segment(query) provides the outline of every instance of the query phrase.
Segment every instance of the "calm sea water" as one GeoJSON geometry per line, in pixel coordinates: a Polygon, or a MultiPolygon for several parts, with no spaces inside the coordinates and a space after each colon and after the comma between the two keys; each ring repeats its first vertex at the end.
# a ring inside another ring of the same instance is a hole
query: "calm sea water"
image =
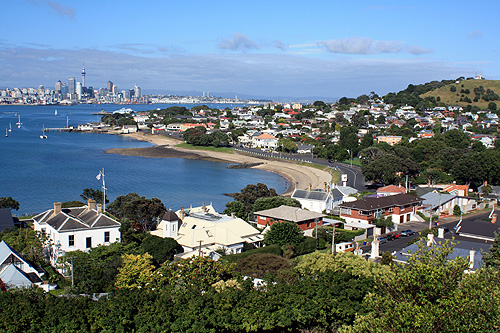
{"type": "MultiPolygon", "coordinates": [[[[238,192],[248,184],[264,183],[279,193],[284,192],[288,185],[287,181],[281,176],[258,169],[227,169],[227,163],[171,158],[150,158],[105,154],[106,149],[114,148],[147,147],[151,144],[116,135],[87,133],[47,132],[47,140],[40,139],[43,127],[65,127],[68,117],[70,126],[97,120],[99,116],[91,115],[92,112],[117,110],[123,107],[129,107],[136,111],[140,111],[167,107],[172,105],[132,105],[128,106],[106,105],[79,105],[75,106],[0,106],[0,197],[12,197],[21,203],[18,214],[31,214],[51,208],[54,201],[81,200],[80,195],[84,188],[99,188],[102,184],[95,178],[101,168],[105,168],[107,195],[112,202],[117,196],[135,192],[142,196],[159,198],[167,208],[178,209],[182,206],[199,206],[204,202],[213,204],[217,210],[222,211],[226,202],[231,201],[224,193],[238,192]],[[11,124],[12,131],[5,138],[5,131],[11,124]],[[16,123],[20,114],[22,127],[18,128],[16,123]]],[[[223,108],[227,105],[208,105],[212,107],[223,108]]]]}

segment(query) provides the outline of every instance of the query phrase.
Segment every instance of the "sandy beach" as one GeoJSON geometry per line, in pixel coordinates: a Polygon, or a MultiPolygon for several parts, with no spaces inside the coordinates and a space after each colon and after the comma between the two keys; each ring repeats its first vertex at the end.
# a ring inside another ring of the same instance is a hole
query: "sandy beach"
{"type": "Polygon", "coordinates": [[[322,170],[297,164],[293,162],[255,157],[251,155],[238,152],[227,153],[199,150],[176,147],[176,145],[183,142],[166,136],[146,134],[142,132],[134,133],[125,135],[141,141],[145,141],[153,143],[156,146],[144,148],[134,148],[112,149],[107,150],[107,153],[147,157],[178,158],[199,159],[235,163],[262,163],[254,167],[279,174],[286,178],[290,184],[289,189],[282,195],[290,195],[295,188],[302,189],[308,189],[310,185],[314,189],[319,188],[323,189],[326,183],[331,182],[331,174],[327,171],[322,170]]]}

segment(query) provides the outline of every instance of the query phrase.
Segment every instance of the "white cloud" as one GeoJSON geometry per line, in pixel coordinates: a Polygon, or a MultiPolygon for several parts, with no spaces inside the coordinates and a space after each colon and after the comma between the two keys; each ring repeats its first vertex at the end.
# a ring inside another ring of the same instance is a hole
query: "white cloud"
{"type": "Polygon", "coordinates": [[[274,47],[279,49],[283,51],[285,51],[289,49],[289,45],[284,43],[281,41],[278,40],[274,42],[274,47]]]}
{"type": "Polygon", "coordinates": [[[211,91],[244,93],[265,96],[357,96],[372,91],[382,94],[403,89],[410,83],[418,84],[441,78],[450,78],[472,75],[476,70],[474,64],[460,64],[411,58],[405,60],[383,59],[321,59],[281,53],[273,54],[221,54],[152,56],[148,55],[133,55],[121,52],[86,49],[70,50],[62,49],[14,48],[0,47],[0,71],[3,77],[2,86],[9,87],[35,87],[42,84],[48,87],[53,86],[58,80],[65,81],[71,76],[79,77],[82,62],[86,64],[87,84],[96,87],[104,87],[107,81],[112,80],[121,90],[133,87],[135,82],[145,90],[150,89],[211,91]]]}
{"type": "Polygon", "coordinates": [[[482,32],[478,30],[474,30],[474,31],[468,33],[467,37],[470,39],[481,39],[482,37],[482,32]]]}
{"type": "Polygon", "coordinates": [[[65,6],[56,1],[48,0],[28,0],[27,2],[37,6],[46,6],[48,7],[58,14],[69,18],[74,20],[75,14],[75,10],[71,7],[65,6]]]}
{"type": "Polygon", "coordinates": [[[227,50],[248,52],[253,49],[258,49],[257,44],[252,41],[243,34],[239,33],[234,33],[231,39],[225,39],[220,43],[218,47],[223,50],[227,50]]]}
{"type": "Polygon", "coordinates": [[[328,52],[340,54],[354,54],[358,55],[377,54],[387,54],[405,52],[416,55],[432,52],[431,51],[418,46],[408,46],[404,43],[400,41],[395,41],[375,40],[363,37],[351,37],[349,38],[341,38],[318,42],[317,44],[327,50],[328,52]]]}

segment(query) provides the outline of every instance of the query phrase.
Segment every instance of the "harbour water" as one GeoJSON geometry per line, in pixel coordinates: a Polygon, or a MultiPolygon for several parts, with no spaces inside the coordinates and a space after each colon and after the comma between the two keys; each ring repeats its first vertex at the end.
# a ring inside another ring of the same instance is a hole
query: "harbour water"
{"type": "MultiPolygon", "coordinates": [[[[281,194],[287,189],[288,183],[284,178],[276,174],[257,169],[227,169],[228,163],[172,158],[149,158],[106,154],[105,151],[110,148],[148,147],[152,144],[130,139],[123,135],[69,132],[46,132],[47,139],[41,140],[42,128],[65,127],[68,117],[70,125],[98,121],[100,117],[90,113],[101,111],[114,111],[123,107],[141,111],[168,107],[172,105],[76,105],[74,106],[0,106],[0,197],[11,197],[20,202],[18,215],[35,213],[51,208],[53,202],[62,201],[81,200],[80,195],[84,188],[99,188],[103,184],[95,178],[100,170],[104,167],[108,200],[113,201],[117,196],[135,192],[142,196],[159,198],[167,208],[178,209],[182,206],[186,207],[212,203],[217,210],[222,211],[226,202],[231,201],[224,193],[238,192],[248,184],[264,183],[281,194]],[[5,132],[9,125],[12,129],[6,138],[5,132]],[[16,126],[19,116],[22,124],[20,128],[16,126]]],[[[223,108],[227,105],[214,104],[209,107],[223,108]]],[[[185,105],[188,109],[193,105],[185,105]]]]}

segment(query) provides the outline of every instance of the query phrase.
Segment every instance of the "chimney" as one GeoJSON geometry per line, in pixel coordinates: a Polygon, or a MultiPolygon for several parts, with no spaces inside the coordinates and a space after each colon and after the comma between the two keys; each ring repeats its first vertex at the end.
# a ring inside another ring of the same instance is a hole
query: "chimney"
{"type": "Polygon", "coordinates": [[[205,206],[205,202],[203,202],[202,210],[203,212],[207,212],[208,210],[209,209],[205,206]]]}
{"type": "Polygon", "coordinates": [[[88,204],[88,208],[89,212],[91,210],[96,210],[96,201],[92,199],[89,199],[87,203],[88,204]]]}
{"type": "Polygon", "coordinates": [[[326,193],[328,190],[328,183],[326,182],[324,182],[324,189],[326,193]]]}
{"type": "Polygon", "coordinates": [[[309,191],[312,191],[312,185],[313,184],[309,183],[309,191]]]}
{"type": "Polygon", "coordinates": [[[96,206],[97,212],[98,214],[102,214],[102,204],[97,204],[96,206]]]}
{"type": "Polygon", "coordinates": [[[427,236],[428,240],[427,242],[427,246],[430,246],[428,247],[432,246],[434,238],[434,234],[433,233],[429,233],[427,236]]]}
{"type": "Polygon", "coordinates": [[[497,214],[493,214],[491,223],[495,224],[497,220],[497,214]]]}
{"type": "Polygon", "coordinates": [[[444,228],[439,228],[438,231],[438,236],[436,237],[443,239],[444,237],[444,228]]]}
{"type": "Polygon", "coordinates": [[[61,202],[54,202],[54,212],[54,216],[60,213],[61,212],[62,204],[61,202]]]}
{"type": "Polygon", "coordinates": [[[236,217],[236,216],[235,212],[232,212],[231,214],[231,218],[235,219],[236,217]]]}
{"type": "Polygon", "coordinates": [[[471,271],[474,267],[475,254],[475,250],[470,250],[469,264],[469,268],[471,271]]]}
{"type": "Polygon", "coordinates": [[[182,205],[181,210],[179,215],[179,219],[182,221],[184,219],[185,215],[184,207],[182,205]]]}

